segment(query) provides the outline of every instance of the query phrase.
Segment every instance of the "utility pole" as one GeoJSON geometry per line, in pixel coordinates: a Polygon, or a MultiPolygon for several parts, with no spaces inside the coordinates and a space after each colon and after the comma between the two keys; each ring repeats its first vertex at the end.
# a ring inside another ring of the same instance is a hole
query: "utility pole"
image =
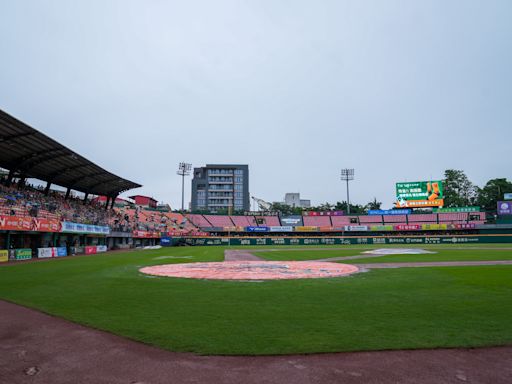
{"type": "Polygon", "coordinates": [[[190,174],[191,167],[191,163],[180,162],[179,165],[177,173],[178,175],[182,176],[182,200],[181,209],[183,213],[184,211],[184,178],[190,174]]]}
{"type": "Polygon", "coordinates": [[[347,197],[347,214],[350,214],[350,207],[349,188],[349,181],[354,180],[354,169],[341,169],[341,180],[346,181],[347,197]]]}

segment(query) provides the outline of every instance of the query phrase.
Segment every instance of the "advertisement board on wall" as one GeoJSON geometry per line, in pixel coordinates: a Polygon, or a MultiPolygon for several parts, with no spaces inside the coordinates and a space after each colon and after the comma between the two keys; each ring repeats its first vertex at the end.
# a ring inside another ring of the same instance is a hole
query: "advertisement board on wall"
{"type": "Polygon", "coordinates": [[[315,226],[296,226],[295,229],[295,231],[304,232],[315,232],[319,230],[319,227],[315,226]]]}
{"type": "Polygon", "coordinates": [[[85,254],[89,255],[90,254],[96,254],[97,252],[97,247],[95,246],[86,246],[85,249],[85,254]]]}
{"type": "Polygon", "coordinates": [[[67,256],[67,248],[65,247],[58,247],[56,248],[57,252],[56,256],[58,257],[62,257],[67,256]]]}
{"type": "Polygon", "coordinates": [[[512,213],[512,202],[504,201],[499,201],[497,204],[497,209],[498,215],[511,215],[512,213]]]}
{"type": "Polygon", "coordinates": [[[396,209],[386,210],[382,210],[378,209],[380,210],[370,210],[368,211],[368,215],[407,215],[411,213],[413,211],[410,209],[396,209]]]}
{"type": "Polygon", "coordinates": [[[396,208],[410,208],[433,207],[442,207],[444,204],[443,185],[442,181],[439,180],[435,181],[402,182],[396,183],[396,208]]]}
{"type": "Polygon", "coordinates": [[[263,226],[262,227],[248,226],[247,228],[246,226],[246,231],[249,232],[268,232],[270,231],[269,227],[263,226]]]}
{"type": "Polygon", "coordinates": [[[9,258],[9,255],[8,250],[0,250],[0,262],[7,262],[9,258]]]}
{"type": "Polygon", "coordinates": [[[512,200],[512,193],[504,193],[504,200],[512,200]]]}
{"type": "Polygon", "coordinates": [[[56,256],[56,248],[38,248],[37,253],[37,257],[40,258],[51,258],[56,256]]]}
{"type": "Polygon", "coordinates": [[[110,234],[110,227],[106,226],[91,225],[62,221],[62,227],[61,232],[74,233],[98,234],[103,234],[107,235],[110,234]]]}
{"type": "Polygon", "coordinates": [[[45,232],[59,232],[61,228],[61,223],[57,220],[42,219],[31,217],[24,217],[10,216],[0,215],[0,230],[24,231],[45,232]]]}
{"type": "Polygon", "coordinates": [[[480,207],[476,206],[468,206],[466,207],[456,207],[442,208],[434,209],[433,212],[440,213],[453,213],[476,212],[480,212],[480,207]]]}
{"type": "Polygon", "coordinates": [[[305,216],[342,216],[344,215],[344,211],[304,211],[303,214],[305,216]]]}
{"type": "Polygon", "coordinates": [[[412,235],[395,237],[389,236],[384,237],[374,236],[362,237],[358,236],[342,237],[291,237],[287,238],[283,237],[277,238],[238,237],[229,239],[225,238],[186,238],[185,242],[190,245],[227,245],[229,241],[231,245],[324,245],[345,245],[368,244],[374,244],[378,245],[385,244],[458,244],[485,243],[512,243],[512,236],[502,235],[481,236],[477,235],[459,236],[416,236],[412,235]]]}
{"type": "Polygon", "coordinates": [[[290,216],[284,216],[280,219],[282,224],[286,226],[302,226],[303,224],[302,220],[302,216],[298,215],[294,215],[290,216]]]}
{"type": "Polygon", "coordinates": [[[293,227],[291,226],[269,226],[270,232],[291,232],[293,231],[293,227]]]}
{"type": "Polygon", "coordinates": [[[172,245],[171,238],[172,237],[170,237],[164,236],[166,237],[161,237],[160,241],[160,245],[164,246],[168,246],[172,245]]]}
{"type": "Polygon", "coordinates": [[[344,230],[347,231],[368,231],[368,226],[362,225],[352,225],[350,226],[344,226],[344,230]]]}
{"type": "Polygon", "coordinates": [[[18,260],[25,260],[32,259],[32,250],[30,249],[16,249],[15,252],[15,259],[18,260]]]}

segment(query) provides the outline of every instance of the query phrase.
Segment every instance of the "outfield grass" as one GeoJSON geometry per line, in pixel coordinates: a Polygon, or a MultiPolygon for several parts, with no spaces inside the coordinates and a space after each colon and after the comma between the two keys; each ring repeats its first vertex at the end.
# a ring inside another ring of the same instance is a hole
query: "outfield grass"
{"type": "MultiPolygon", "coordinates": [[[[446,246],[442,247],[415,247],[436,252],[432,254],[404,255],[390,255],[341,261],[339,262],[354,263],[406,262],[453,261],[478,261],[501,260],[512,260],[512,249],[505,249],[497,247],[486,249],[475,249],[471,247],[456,247],[451,248],[446,246]]],[[[355,256],[364,256],[363,252],[382,247],[372,246],[361,246],[348,249],[336,249],[338,250],[324,249],[310,250],[303,248],[299,250],[293,250],[295,249],[258,252],[254,254],[267,260],[283,261],[290,260],[296,261],[309,260],[314,260],[338,257],[355,256]]]]}
{"type": "Polygon", "coordinates": [[[0,266],[0,297],[81,323],[174,351],[188,351],[206,354],[274,354],[386,349],[499,345],[512,344],[512,266],[463,267],[377,270],[344,278],[256,282],[230,282],[151,277],[138,273],[140,266],[168,263],[223,260],[223,247],[192,247],[66,258],[33,263],[0,266]]]}

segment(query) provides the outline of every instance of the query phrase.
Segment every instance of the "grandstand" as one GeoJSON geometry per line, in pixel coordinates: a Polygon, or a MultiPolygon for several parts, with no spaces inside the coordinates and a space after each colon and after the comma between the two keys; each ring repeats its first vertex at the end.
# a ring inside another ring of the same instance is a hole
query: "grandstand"
{"type": "Polygon", "coordinates": [[[34,252],[45,247],[66,247],[68,253],[84,253],[88,248],[101,246],[101,250],[158,244],[161,238],[168,237],[184,238],[216,235],[255,236],[264,236],[267,231],[273,236],[310,236],[312,232],[319,236],[365,235],[369,231],[374,235],[386,236],[407,231],[426,234],[455,231],[486,231],[486,213],[470,209],[459,212],[436,212],[404,213],[400,210],[381,214],[359,215],[344,215],[340,212],[283,216],[252,212],[245,215],[223,215],[171,212],[170,207],[165,205],[159,210],[156,200],[146,196],[134,195],[134,201],[119,198],[118,194],[141,185],[112,174],[38,131],[0,110],[0,166],[7,171],[0,171],[0,249],[15,249],[20,248],[34,252]],[[30,177],[40,180],[42,185],[30,185],[27,181],[30,177]],[[64,191],[55,190],[52,186],[64,187],[64,191]]]}

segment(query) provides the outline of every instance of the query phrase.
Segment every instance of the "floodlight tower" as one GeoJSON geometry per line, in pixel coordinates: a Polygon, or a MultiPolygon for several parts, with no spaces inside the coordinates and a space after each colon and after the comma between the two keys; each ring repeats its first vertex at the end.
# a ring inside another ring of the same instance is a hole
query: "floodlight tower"
{"type": "Polygon", "coordinates": [[[191,167],[191,163],[180,162],[179,165],[177,173],[178,175],[182,176],[182,204],[181,209],[183,213],[184,210],[184,178],[190,174],[191,167]]]}
{"type": "Polygon", "coordinates": [[[349,181],[354,180],[354,169],[341,169],[341,180],[342,180],[346,181],[347,191],[347,214],[350,214],[350,208],[349,189],[349,181]]]}

